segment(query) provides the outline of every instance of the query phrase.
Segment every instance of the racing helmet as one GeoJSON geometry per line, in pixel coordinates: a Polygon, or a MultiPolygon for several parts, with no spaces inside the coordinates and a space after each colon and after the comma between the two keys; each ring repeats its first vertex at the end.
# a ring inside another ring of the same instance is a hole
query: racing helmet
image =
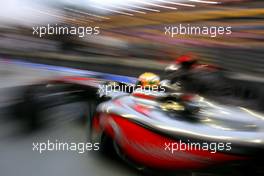
{"type": "Polygon", "coordinates": [[[148,87],[150,88],[154,86],[159,86],[160,84],[160,77],[157,75],[153,73],[149,72],[144,72],[146,73],[141,74],[138,79],[137,85],[140,85],[142,87],[148,87]]]}
{"type": "Polygon", "coordinates": [[[185,69],[190,69],[192,65],[196,64],[198,61],[197,59],[189,54],[181,56],[180,57],[176,59],[176,64],[181,65],[182,68],[185,69]]]}
{"type": "Polygon", "coordinates": [[[198,62],[198,60],[190,54],[185,54],[187,55],[183,55],[177,58],[174,63],[171,64],[165,68],[165,73],[172,73],[181,69],[189,70],[192,66],[198,62]]]}

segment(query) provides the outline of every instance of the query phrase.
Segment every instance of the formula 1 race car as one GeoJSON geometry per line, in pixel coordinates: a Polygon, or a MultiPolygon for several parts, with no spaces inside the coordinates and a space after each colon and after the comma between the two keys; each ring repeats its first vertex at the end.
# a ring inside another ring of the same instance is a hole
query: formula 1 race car
{"type": "Polygon", "coordinates": [[[87,106],[87,110],[85,114],[85,119],[89,128],[89,135],[92,142],[100,144],[100,150],[104,151],[113,149],[123,160],[129,163],[136,168],[142,170],[177,170],[200,169],[216,165],[259,159],[264,147],[264,116],[261,114],[246,108],[223,105],[209,100],[201,96],[179,92],[153,92],[149,93],[136,91],[129,89],[132,84],[95,77],[93,78],[68,76],[60,78],[44,81],[40,83],[26,87],[23,95],[23,99],[17,107],[17,113],[23,116],[25,121],[29,127],[34,128],[38,127],[45,121],[45,117],[40,117],[40,112],[45,109],[67,103],[79,101],[86,102],[87,106]]]}

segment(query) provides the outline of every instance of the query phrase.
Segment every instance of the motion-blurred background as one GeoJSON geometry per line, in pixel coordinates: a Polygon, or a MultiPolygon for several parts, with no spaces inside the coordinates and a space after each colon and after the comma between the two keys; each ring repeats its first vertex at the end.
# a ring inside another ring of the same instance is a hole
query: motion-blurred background
{"type": "MultiPolygon", "coordinates": [[[[118,0],[10,0],[1,2],[0,9],[0,109],[1,122],[10,117],[5,110],[6,106],[12,103],[16,93],[16,86],[27,84],[35,80],[52,76],[68,74],[70,73],[54,71],[47,69],[41,69],[20,63],[10,64],[16,60],[84,69],[88,70],[132,76],[136,76],[144,71],[149,70],[159,73],[170,63],[180,56],[187,53],[206,63],[213,63],[233,72],[237,73],[237,77],[263,82],[264,66],[263,56],[264,52],[264,0],[258,0],[130,0],[126,1],[118,0]],[[232,26],[232,34],[219,36],[213,38],[203,35],[182,35],[172,38],[164,34],[164,26],[174,26],[181,24],[189,24],[193,26],[232,26]],[[100,35],[86,36],[81,38],[75,35],[50,35],[42,37],[33,34],[33,26],[46,26],[47,24],[62,26],[100,26],[100,35]]],[[[0,175],[112,175],[133,175],[137,174],[122,165],[109,162],[89,154],[89,156],[66,152],[53,152],[43,155],[32,152],[32,141],[60,138],[71,141],[84,141],[86,137],[82,127],[75,125],[64,124],[60,127],[28,136],[22,136],[15,133],[16,125],[5,122],[0,124],[0,175]]],[[[74,116],[69,112],[62,112],[63,116],[74,116]]]]}
{"type": "MultiPolygon", "coordinates": [[[[48,62],[48,58],[51,63],[67,61],[80,61],[85,63],[122,66],[132,66],[161,70],[163,65],[181,55],[187,53],[191,53],[205,62],[209,62],[219,64],[228,69],[245,73],[263,75],[263,17],[264,13],[263,9],[264,5],[262,0],[220,0],[216,1],[182,0],[153,0],[135,1],[131,0],[127,1],[116,0],[112,1],[104,0],[80,0],[76,1],[66,0],[49,1],[27,0],[22,1],[14,0],[2,2],[1,6],[0,19],[1,23],[0,30],[0,54],[12,57],[32,58],[35,62],[48,62]],[[166,25],[175,26],[180,24],[194,26],[232,26],[232,35],[220,35],[214,38],[204,35],[182,35],[172,38],[164,34],[164,28],[166,25]],[[62,26],[100,26],[100,35],[86,36],[81,38],[76,35],[72,36],[66,35],[48,35],[41,37],[32,34],[34,26],[45,26],[48,24],[62,26]],[[145,61],[144,65],[139,61],[145,61]]],[[[79,64],[74,63],[75,66],[79,64]]]]}

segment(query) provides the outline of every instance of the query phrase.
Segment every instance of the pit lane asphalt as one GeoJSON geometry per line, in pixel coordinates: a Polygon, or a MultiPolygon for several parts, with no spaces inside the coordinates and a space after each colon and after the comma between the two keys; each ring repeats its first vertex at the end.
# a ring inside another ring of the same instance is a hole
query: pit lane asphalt
{"type": "MultiPolygon", "coordinates": [[[[14,102],[16,98],[17,91],[18,86],[29,84],[33,81],[57,75],[64,75],[64,73],[42,70],[9,64],[0,63],[0,175],[7,176],[27,176],[31,175],[40,176],[78,176],[87,175],[96,176],[112,175],[119,176],[124,175],[131,176],[138,175],[138,173],[121,162],[117,160],[113,160],[102,156],[95,152],[88,151],[82,154],[75,151],[48,151],[41,154],[38,152],[32,150],[33,146],[33,142],[45,142],[48,140],[53,141],[57,140],[63,142],[86,142],[87,140],[86,130],[83,124],[70,120],[63,123],[51,125],[44,129],[35,133],[29,134],[25,134],[20,132],[21,126],[17,121],[11,120],[12,118],[10,114],[6,111],[6,107],[14,102]]],[[[71,110],[58,115],[63,116],[74,116],[74,114],[70,112],[71,110]]],[[[67,119],[71,119],[74,117],[70,117],[67,119]]]]}

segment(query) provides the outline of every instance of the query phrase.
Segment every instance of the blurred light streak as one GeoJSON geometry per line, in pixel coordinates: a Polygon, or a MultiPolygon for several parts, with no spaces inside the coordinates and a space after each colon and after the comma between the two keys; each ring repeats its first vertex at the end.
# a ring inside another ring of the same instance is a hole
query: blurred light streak
{"type": "Polygon", "coordinates": [[[97,21],[101,21],[103,20],[93,17],[92,17],[78,13],[79,14],[71,12],[70,16],[74,16],[73,17],[77,16],[78,18],[89,19],[87,20],[97,21]]]}
{"type": "Polygon", "coordinates": [[[74,12],[79,13],[90,16],[102,19],[111,19],[108,17],[102,16],[89,13],[77,10],[70,8],[65,7],[64,9],[67,10],[74,12]]]}
{"type": "Polygon", "coordinates": [[[197,0],[188,0],[188,1],[201,3],[210,4],[219,4],[222,2],[211,1],[197,0]]]}
{"type": "Polygon", "coordinates": [[[134,1],[142,4],[143,4],[152,6],[162,8],[174,10],[177,10],[177,8],[169,6],[161,5],[149,2],[137,0],[134,1]]]}
{"type": "Polygon", "coordinates": [[[133,14],[124,12],[111,9],[99,6],[95,5],[90,5],[95,8],[104,10],[116,13],[129,16],[135,16],[133,14]]]}
{"type": "Polygon", "coordinates": [[[119,6],[107,5],[107,7],[111,7],[122,10],[133,12],[137,13],[146,14],[146,12],[136,10],[124,7],[119,6]]]}
{"type": "Polygon", "coordinates": [[[252,111],[246,108],[240,107],[240,109],[246,112],[259,119],[264,120],[264,116],[263,116],[252,111]]]}
{"type": "Polygon", "coordinates": [[[164,3],[176,5],[180,6],[191,7],[195,7],[196,5],[191,4],[179,3],[171,1],[163,0],[154,0],[156,1],[163,2],[164,3]]]}
{"type": "Polygon", "coordinates": [[[149,11],[155,12],[159,12],[161,11],[156,9],[144,7],[130,4],[126,4],[126,6],[135,8],[149,11]]]}
{"type": "Polygon", "coordinates": [[[61,15],[53,14],[49,12],[40,10],[33,9],[31,8],[27,8],[29,9],[36,12],[46,15],[47,15],[61,19],[65,20],[76,21],[76,19],[69,18],[61,15]]]}

